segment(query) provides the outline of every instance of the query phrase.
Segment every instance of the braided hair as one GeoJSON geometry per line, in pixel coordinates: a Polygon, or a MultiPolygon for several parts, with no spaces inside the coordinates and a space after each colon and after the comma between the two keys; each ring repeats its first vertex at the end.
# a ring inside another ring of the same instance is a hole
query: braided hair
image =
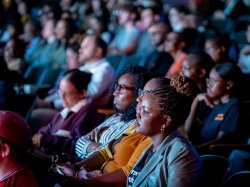
{"type": "Polygon", "coordinates": [[[185,76],[177,75],[179,76],[174,76],[171,80],[170,85],[156,89],[152,91],[153,94],[159,97],[159,106],[161,110],[162,115],[168,115],[171,119],[170,129],[174,130],[176,129],[184,123],[189,114],[192,102],[194,98],[197,94],[199,89],[194,80],[185,76]]]}

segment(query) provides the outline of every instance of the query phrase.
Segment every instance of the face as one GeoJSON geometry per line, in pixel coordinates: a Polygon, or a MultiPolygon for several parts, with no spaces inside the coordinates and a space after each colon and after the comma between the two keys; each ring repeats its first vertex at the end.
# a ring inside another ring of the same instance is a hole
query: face
{"type": "Polygon", "coordinates": [[[227,91],[226,87],[227,87],[226,83],[213,68],[210,72],[209,77],[209,79],[207,79],[207,92],[209,96],[215,98],[219,98],[223,96],[227,93],[227,91]]]}
{"type": "Polygon", "coordinates": [[[130,14],[131,15],[129,11],[124,10],[120,10],[120,13],[118,18],[119,24],[124,25],[122,24],[126,24],[129,20],[130,18],[130,14]]]}
{"type": "Polygon", "coordinates": [[[42,32],[42,36],[46,39],[47,39],[51,36],[53,36],[55,31],[54,24],[52,20],[48,20],[44,25],[42,32]]]}
{"type": "Polygon", "coordinates": [[[196,64],[195,56],[193,55],[188,55],[184,61],[183,63],[182,70],[182,74],[186,76],[194,79],[195,80],[199,79],[198,78],[198,68],[196,64]]]}
{"type": "Polygon", "coordinates": [[[170,32],[167,36],[167,38],[165,42],[165,51],[169,53],[173,52],[177,50],[178,40],[178,34],[173,32],[170,32]]]}
{"type": "Polygon", "coordinates": [[[139,93],[139,95],[137,99],[137,103],[136,112],[137,117],[141,116],[140,115],[140,112],[141,108],[142,98],[144,97],[144,93],[150,92],[148,91],[154,90],[160,86],[158,85],[156,80],[154,79],[152,79],[148,81],[144,87],[142,91],[143,93],[139,93]]]}
{"type": "Polygon", "coordinates": [[[158,104],[159,100],[158,96],[155,95],[151,93],[149,93],[142,97],[141,103],[141,107],[139,115],[137,115],[137,123],[136,132],[151,137],[160,133],[161,133],[160,128],[161,130],[161,127],[164,123],[164,119],[158,104]]]}
{"type": "Polygon", "coordinates": [[[59,87],[59,91],[60,97],[63,103],[63,106],[66,107],[71,108],[73,106],[82,99],[84,98],[86,90],[80,92],[78,91],[77,90],[74,85],[65,78],[63,78],[60,83],[59,87]]]}
{"type": "Polygon", "coordinates": [[[56,33],[56,37],[60,40],[65,39],[67,34],[67,25],[65,21],[63,20],[59,20],[56,25],[55,32],[56,33]]]}
{"type": "Polygon", "coordinates": [[[154,18],[154,14],[153,14],[152,10],[148,9],[146,9],[142,11],[141,14],[141,21],[144,28],[147,29],[155,22],[154,18]]]}
{"type": "Polygon", "coordinates": [[[8,41],[4,49],[4,57],[7,58],[14,57],[15,55],[14,49],[15,47],[15,42],[13,40],[9,40],[11,41],[8,41]]]}
{"type": "Polygon", "coordinates": [[[220,59],[220,54],[221,56],[220,49],[211,41],[207,40],[205,43],[205,52],[215,61],[213,62],[218,62],[220,59]]]}
{"type": "Polygon", "coordinates": [[[161,30],[160,28],[152,26],[149,30],[149,32],[151,36],[152,44],[156,46],[158,46],[162,44],[163,44],[164,41],[166,36],[166,33],[161,30]]]}
{"type": "Polygon", "coordinates": [[[248,25],[246,33],[246,37],[248,42],[250,43],[250,25],[248,25]]]}
{"type": "Polygon", "coordinates": [[[74,52],[72,49],[68,48],[67,47],[66,54],[66,60],[67,58],[66,62],[67,60],[68,69],[72,69],[79,68],[79,57],[78,53],[74,52]]]}
{"type": "Polygon", "coordinates": [[[96,50],[95,42],[95,38],[91,36],[88,36],[84,38],[80,46],[79,53],[79,61],[84,63],[85,62],[90,61],[94,58],[96,50]]]}
{"type": "Polygon", "coordinates": [[[122,111],[126,109],[133,103],[135,95],[134,89],[135,89],[135,76],[127,73],[120,77],[117,83],[116,88],[113,94],[114,96],[114,104],[117,109],[121,111],[122,111]]]}

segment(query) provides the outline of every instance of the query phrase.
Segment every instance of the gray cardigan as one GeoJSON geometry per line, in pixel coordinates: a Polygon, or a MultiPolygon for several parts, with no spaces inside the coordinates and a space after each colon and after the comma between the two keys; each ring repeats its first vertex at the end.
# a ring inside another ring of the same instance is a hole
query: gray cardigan
{"type": "MultiPolygon", "coordinates": [[[[199,179],[201,171],[201,165],[200,161],[199,156],[194,147],[184,138],[179,135],[177,131],[175,131],[165,138],[165,139],[157,150],[148,162],[144,167],[138,176],[135,180],[132,186],[165,187],[193,187],[198,186],[199,179]]],[[[152,145],[145,150],[136,165],[145,160],[145,158],[152,147],[152,145]]]]}

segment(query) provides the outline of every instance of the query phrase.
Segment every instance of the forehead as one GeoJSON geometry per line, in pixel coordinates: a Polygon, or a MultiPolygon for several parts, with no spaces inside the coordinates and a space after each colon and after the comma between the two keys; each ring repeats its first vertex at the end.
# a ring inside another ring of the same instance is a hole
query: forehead
{"type": "Polygon", "coordinates": [[[210,71],[209,76],[211,78],[222,78],[220,76],[214,68],[210,71]]]}
{"type": "Polygon", "coordinates": [[[188,55],[185,60],[184,59],[185,64],[194,66],[197,65],[197,61],[195,56],[193,55],[188,55]]]}
{"type": "Polygon", "coordinates": [[[131,86],[129,87],[134,87],[136,82],[135,83],[136,79],[135,81],[135,75],[127,73],[126,73],[122,75],[121,76],[118,80],[118,84],[122,85],[131,86]]]}
{"type": "Polygon", "coordinates": [[[151,93],[148,94],[142,97],[142,100],[141,105],[147,108],[153,110],[151,109],[155,109],[159,108],[159,103],[158,105],[159,99],[159,97],[151,93]]]}
{"type": "Polygon", "coordinates": [[[81,45],[87,45],[94,44],[95,39],[93,38],[95,37],[90,36],[86,36],[82,41],[81,45]]]}
{"type": "Polygon", "coordinates": [[[61,79],[63,80],[60,81],[60,89],[69,90],[74,90],[75,88],[74,84],[73,84],[65,77],[61,79]]]}
{"type": "Polygon", "coordinates": [[[152,79],[148,81],[144,87],[144,90],[153,90],[158,88],[159,86],[157,81],[155,80],[157,79],[152,79]]]}

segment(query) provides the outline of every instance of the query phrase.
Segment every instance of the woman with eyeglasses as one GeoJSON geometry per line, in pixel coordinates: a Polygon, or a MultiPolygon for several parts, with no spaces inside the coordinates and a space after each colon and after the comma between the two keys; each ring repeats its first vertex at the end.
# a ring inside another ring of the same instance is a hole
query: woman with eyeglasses
{"type": "Polygon", "coordinates": [[[83,135],[89,133],[99,123],[104,119],[97,113],[96,109],[91,106],[91,102],[86,98],[87,88],[89,83],[91,79],[91,74],[81,71],[77,69],[73,69],[65,73],[63,77],[60,82],[59,89],[59,94],[61,99],[64,106],[63,110],[56,114],[53,119],[48,125],[43,127],[32,137],[32,141],[34,146],[48,154],[58,154],[63,152],[68,153],[74,153],[75,141],[83,135]]]}
{"type": "MultiPolygon", "coordinates": [[[[86,186],[125,186],[127,176],[142,153],[144,149],[149,146],[152,142],[150,138],[141,134],[134,132],[130,134],[124,133],[121,137],[117,138],[105,148],[95,153],[86,159],[74,164],[72,168],[77,168],[74,172],[68,173],[62,165],[57,165],[63,173],[65,170],[65,175],[75,176],[74,177],[79,180],[79,184],[86,186]]],[[[139,89],[139,98],[147,94],[153,90],[161,87],[165,87],[169,85],[170,80],[165,78],[153,78],[147,82],[143,89],[139,89]]],[[[139,110],[140,106],[141,105],[137,104],[136,110],[139,110]]],[[[72,186],[72,181],[68,183],[72,186]]],[[[132,126],[135,130],[135,125],[132,126]]]]}
{"type": "Polygon", "coordinates": [[[237,93],[239,86],[239,82],[241,75],[241,71],[237,65],[232,63],[223,63],[215,66],[210,72],[209,77],[207,80],[207,93],[202,93],[197,95],[193,102],[191,111],[188,118],[185,123],[185,129],[190,135],[194,129],[198,134],[192,134],[192,136],[189,136],[190,140],[195,144],[201,153],[206,152],[209,145],[221,142],[225,143],[234,142],[238,140],[237,133],[239,129],[239,124],[240,108],[239,106],[240,102],[237,97],[237,93]],[[210,112],[204,115],[199,109],[200,107],[205,105],[209,108],[210,112]]]}

